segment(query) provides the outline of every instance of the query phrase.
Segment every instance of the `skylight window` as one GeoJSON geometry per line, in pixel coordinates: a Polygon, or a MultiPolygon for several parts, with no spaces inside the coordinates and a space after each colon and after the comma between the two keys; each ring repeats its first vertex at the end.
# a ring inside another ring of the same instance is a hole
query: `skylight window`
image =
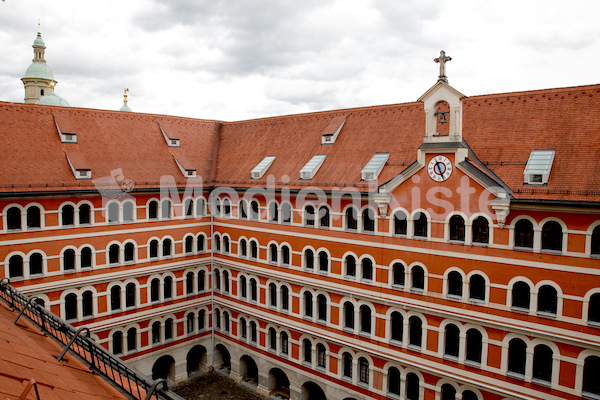
{"type": "Polygon", "coordinates": [[[548,182],[555,154],[555,149],[547,149],[541,150],[537,149],[532,151],[524,171],[524,182],[527,184],[540,185],[545,184],[548,182]]]}
{"type": "Polygon", "coordinates": [[[260,179],[266,172],[273,162],[275,160],[276,156],[267,156],[254,168],[251,171],[251,178],[254,179],[260,179]]]}
{"type": "Polygon", "coordinates": [[[320,167],[323,163],[326,157],[327,156],[323,154],[319,154],[314,156],[300,171],[300,179],[312,179],[320,167]]]}
{"type": "Polygon", "coordinates": [[[378,176],[382,170],[389,157],[389,153],[376,153],[364,167],[361,172],[361,179],[367,181],[371,181],[376,180],[378,176]]]}

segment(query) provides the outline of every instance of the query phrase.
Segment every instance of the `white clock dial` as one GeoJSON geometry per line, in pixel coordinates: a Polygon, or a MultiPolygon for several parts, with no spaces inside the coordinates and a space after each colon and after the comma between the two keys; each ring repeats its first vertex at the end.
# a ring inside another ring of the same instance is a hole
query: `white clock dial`
{"type": "Polygon", "coordinates": [[[444,181],[449,178],[452,172],[453,167],[451,161],[447,157],[443,156],[437,156],[432,158],[428,165],[428,172],[430,177],[435,181],[440,182],[444,181]]]}

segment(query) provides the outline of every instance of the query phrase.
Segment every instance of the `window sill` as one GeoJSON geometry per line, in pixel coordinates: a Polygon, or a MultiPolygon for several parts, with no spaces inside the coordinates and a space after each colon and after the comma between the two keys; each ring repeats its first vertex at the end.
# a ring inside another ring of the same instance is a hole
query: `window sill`
{"type": "Polygon", "coordinates": [[[350,327],[346,326],[342,328],[344,332],[353,334],[354,332],[354,327],[350,327]]]}
{"type": "Polygon", "coordinates": [[[370,338],[371,337],[371,333],[369,332],[364,331],[360,331],[359,334],[361,336],[366,338],[370,338]]]}
{"type": "Polygon", "coordinates": [[[473,304],[481,305],[485,305],[486,301],[483,299],[473,298],[469,298],[468,301],[473,304]]]}
{"type": "Polygon", "coordinates": [[[341,379],[344,381],[352,383],[352,377],[344,375],[343,375],[341,379]]]}
{"type": "Polygon", "coordinates": [[[316,369],[322,372],[326,372],[326,368],[323,366],[317,365],[316,369]]]}
{"type": "Polygon", "coordinates": [[[357,385],[361,387],[369,389],[367,388],[369,388],[369,384],[366,382],[359,381],[358,383],[357,381],[357,385]]]}
{"type": "Polygon", "coordinates": [[[422,348],[423,347],[412,344],[410,344],[406,347],[410,350],[417,351],[417,352],[421,352],[422,348]]]}
{"type": "Polygon", "coordinates": [[[507,371],[506,375],[509,377],[514,378],[520,380],[525,380],[525,375],[523,374],[518,373],[510,371],[507,371]]]}
{"type": "Polygon", "coordinates": [[[372,279],[366,278],[362,278],[359,280],[363,283],[373,284],[371,283],[373,283],[373,279],[371,278],[372,279]]]}
{"type": "Polygon", "coordinates": [[[399,347],[402,346],[403,342],[400,340],[394,339],[390,339],[390,344],[394,345],[399,347]]]}
{"type": "Polygon", "coordinates": [[[312,363],[306,360],[305,360],[301,362],[303,363],[302,364],[306,366],[312,367],[312,363]]]}
{"type": "Polygon", "coordinates": [[[544,249],[542,249],[541,248],[540,253],[544,254],[561,255],[562,255],[562,250],[544,249]]]}
{"type": "Polygon", "coordinates": [[[584,392],[586,391],[582,392],[582,397],[591,399],[596,400],[600,400],[600,394],[590,393],[592,392],[584,392]]]}
{"type": "Polygon", "coordinates": [[[410,291],[417,294],[424,294],[424,289],[420,288],[410,288],[410,291]]]}
{"type": "Polygon", "coordinates": [[[390,392],[386,393],[386,396],[390,398],[396,399],[400,399],[400,395],[399,394],[391,393],[393,392],[390,392]]]}
{"type": "Polygon", "coordinates": [[[479,362],[474,361],[470,360],[465,360],[464,364],[471,367],[481,369],[481,363],[479,362]]]}
{"type": "Polygon", "coordinates": [[[541,386],[547,387],[551,387],[551,382],[549,381],[544,380],[537,378],[533,378],[531,382],[541,386]]]}
{"type": "Polygon", "coordinates": [[[529,314],[530,310],[529,308],[519,307],[515,306],[511,306],[511,311],[525,314],[529,314]]]}
{"type": "Polygon", "coordinates": [[[350,275],[345,275],[344,278],[345,280],[349,280],[354,281],[356,278],[356,276],[350,275]]]}
{"type": "Polygon", "coordinates": [[[458,356],[451,355],[447,354],[444,354],[442,358],[446,360],[448,360],[454,362],[458,362],[459,360],[458,356]]]}
{"type": "Polygon", "coordinates": [[[520,251],[533,252],[533,247],[532,247],[514,246],[513,249],[514,250],[520,251]]]}
{"type": "Polygon", "coordinates": [[[595,328],[600,328],[600,321],[596,321],[588,320],[588,325],[595,328]]]}
{"type": "Polygon", "coordinates": [[[463,299],[462,295],[448,294],[446,295],[447,299],[455,301],[462,301],[463,299]]]}
{"type": "Polygon", "coordinates": [[[489,247],[489,243],[481,242],[471,242],[471,245],[477,247],[489,247]]]}
{"type": "Polygon", "coordinates": [[[394,233],[391,235],[395,238],[403,238],[403,239],[407,238],[407,235],[405,234],[400,234],[394,233]]]}
{"type": "Polygon", "coordinates": [[[392,288],[395,289],[400,290],[404,290],[405,288],[405,286],[400,284],[392,284],[392,288]]]}
{"type": "Polygon", "coordinates": [[[536,315],[543,318],[556,319],[557,315],[558,314],[550,312],[544,311],[537,311],[536,315]]]}

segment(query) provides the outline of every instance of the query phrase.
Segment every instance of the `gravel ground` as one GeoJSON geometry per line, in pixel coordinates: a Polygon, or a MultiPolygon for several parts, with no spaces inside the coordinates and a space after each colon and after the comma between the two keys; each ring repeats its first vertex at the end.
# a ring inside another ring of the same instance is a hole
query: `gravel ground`
{"type": "Polygon", "coordinates": [[[210,372],[191,379],[170,389],[187,400],[265,400],[265,397],[259,395],[250,389],[217,372],[210,372]]]}

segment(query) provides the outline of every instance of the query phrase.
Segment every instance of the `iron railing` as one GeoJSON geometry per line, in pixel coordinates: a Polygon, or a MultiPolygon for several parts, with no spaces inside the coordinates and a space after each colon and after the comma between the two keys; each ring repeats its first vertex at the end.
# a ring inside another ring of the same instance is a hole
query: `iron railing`
{"type": "Polygon", "coordinates": [[[0,298],[19,313],[14,323],[23,315],[65,349],[58,358],[59,362],[68,351],[104,379],[125,395],[132,399],[148,400],[152,399],[165,400],[184,400],[180,396],[168,390],[166,380],[153,381],[143,374],[131,367],[99,345],[90,336],[89,329],[84,327],[77,329],[38,304],[36,297],[30,297],[22,293],[12,286],[7,278],[3,278],[0,282],[0,298]]]}

